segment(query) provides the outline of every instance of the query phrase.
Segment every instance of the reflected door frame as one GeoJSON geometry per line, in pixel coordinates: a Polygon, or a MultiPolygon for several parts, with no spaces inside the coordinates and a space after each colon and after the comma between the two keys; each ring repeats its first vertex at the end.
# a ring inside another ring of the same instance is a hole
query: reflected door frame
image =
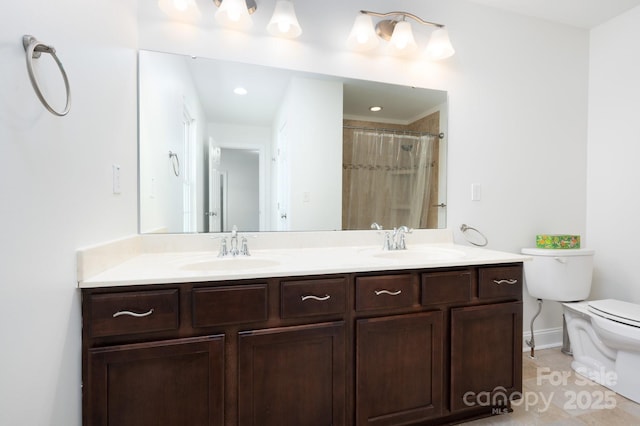
{"type": "MultiPolygon", "coordinates": [[[[269,196],[267,183],[270,182],[270,172],[267,161],[266,152],[267,147],[259,144],[233,143],[222,141],[216,141],[215,146],[222,149],[249,150],[258,152],[259,172],[259,182],[258,187],[259,201],[259,230],[264,231],[268,230],[269,218],[267,213],[268,211],[266,204],[269,196]]],[[[222,226],[225,230],[226,223],[223,218],[222,226]]],[[[209,231],[212,232],[221,232],[219,231],[209,231]]]]}

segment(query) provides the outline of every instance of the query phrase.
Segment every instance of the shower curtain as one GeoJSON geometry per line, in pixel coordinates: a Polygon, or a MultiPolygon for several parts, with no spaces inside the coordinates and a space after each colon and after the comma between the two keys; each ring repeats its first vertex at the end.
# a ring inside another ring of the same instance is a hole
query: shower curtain
{"type": "Polygon", "coordinates": [[[411,135],[390,133],[381,131],[354,130],[351,138],[345,136],[343,158],[343,229],[369,229],[374,221],[388,230],[405,224],[411,228],[426,228],[429,203],[429,190],[432,177],[434,149],[436,138],[432,135],[411,135]]]}

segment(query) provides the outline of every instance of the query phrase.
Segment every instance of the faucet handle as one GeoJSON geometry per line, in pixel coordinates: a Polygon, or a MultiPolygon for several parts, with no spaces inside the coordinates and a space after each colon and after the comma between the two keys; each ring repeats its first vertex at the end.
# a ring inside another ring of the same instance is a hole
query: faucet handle
{"type": "Polygon", "coordinates": [[[376,222],[373,222],[370,227],[372,229],[378,230],[382,230],[384,228],[376,222]]]}
{"type": "Polygon", "coordinates": [[[397,250],[405,250],[407,249],[406,244],[406,234],[412,233],[413,229],[409,228],[405,225],[401,225],[396,231],[397,231],[397,241],[395,241],[397,250]]]}
{"type": "Polygon", "coordinates": [[[226,238],[222,237],[221,240],[220,248],[219,250],[218,257],[222,257],[227,256],[228,252],[227,246],[227,242],[226,238]]]}
{"type": "Polygon", "coordinates": [[[386,232],[384,233],[383,250],[393,250],[392,238],[390,232],[386,232]]]}
{"type": "Polygon", "coordinates": [[[248,241],[246,237],[244,236],[243,235],[241,242],[241,247],[240,254],[244,256],[250,256],[250,253],[248,247],[248,241]]]}
{"type": "Polygon", "coordinates": [[[398,240],[397,245],[396,249],[399,250],[405,250],[407,249],[406,244],[405,234],[404,232],[399,234],[399,242],[398,240]]]}

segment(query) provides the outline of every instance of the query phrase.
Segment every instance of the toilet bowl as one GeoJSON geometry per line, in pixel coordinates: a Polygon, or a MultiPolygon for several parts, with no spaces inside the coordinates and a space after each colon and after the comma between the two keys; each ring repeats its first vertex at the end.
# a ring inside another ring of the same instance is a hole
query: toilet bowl
{"type": "Polygon", "coordinates": [[[578,373],[640,404],[640,305],[612,299],[562,304],[574,358],[571,366],[578,373]]]}

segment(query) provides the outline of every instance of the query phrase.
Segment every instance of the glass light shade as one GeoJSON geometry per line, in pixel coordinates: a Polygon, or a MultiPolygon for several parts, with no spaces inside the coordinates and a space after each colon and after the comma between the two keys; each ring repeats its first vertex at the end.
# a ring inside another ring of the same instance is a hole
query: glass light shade
{"type": "Polygon", "coordinates": [[[433,60],[439,60],[447,58],[453,55],[455,51],[449,39],[448,32],[445,28],[438,28],[432,33],[426,49],[426,55],[433,60]]]}
{"type": "Polygon", "coordinates": [[[356,18],[346,44],[349,49],[359,51],[366,51],[374,49],[379,45],[380,41],[375,31],[372,19],[369,15],[363,14],[359,14],[356,18]]]}
{"type": "Polygon", "coordinates": [[[223,0],[218,10],[215,15],[215,18],[218,23],[226,27],[243,30],[251,27],[253,23],[251,16],[249,14],[245,0],[223,0]]]}
{"type": "Polygon", "coordinates": [[[303,32],[298,22],[295,12],[293,3],[288,0],[278,0],[272,17],[267,26],[268,31],[271,35],[292,38],[296,38],[303,32]]]}
{"type": "Polygon", "coordinates": [[[393,53],[400,54],[406,54],[415,51],[417,47],[412,31],[411,24],[406,21],[400,21],[396,23],[390,42],[393,53]]]}
{"type": "Polygon", "coordinates": [[[194,0],[158,0],[158,6],[162,12],[173,19],[184,21],[193,21],[199,19],[201,15],[200,11],[194,0]]]}

